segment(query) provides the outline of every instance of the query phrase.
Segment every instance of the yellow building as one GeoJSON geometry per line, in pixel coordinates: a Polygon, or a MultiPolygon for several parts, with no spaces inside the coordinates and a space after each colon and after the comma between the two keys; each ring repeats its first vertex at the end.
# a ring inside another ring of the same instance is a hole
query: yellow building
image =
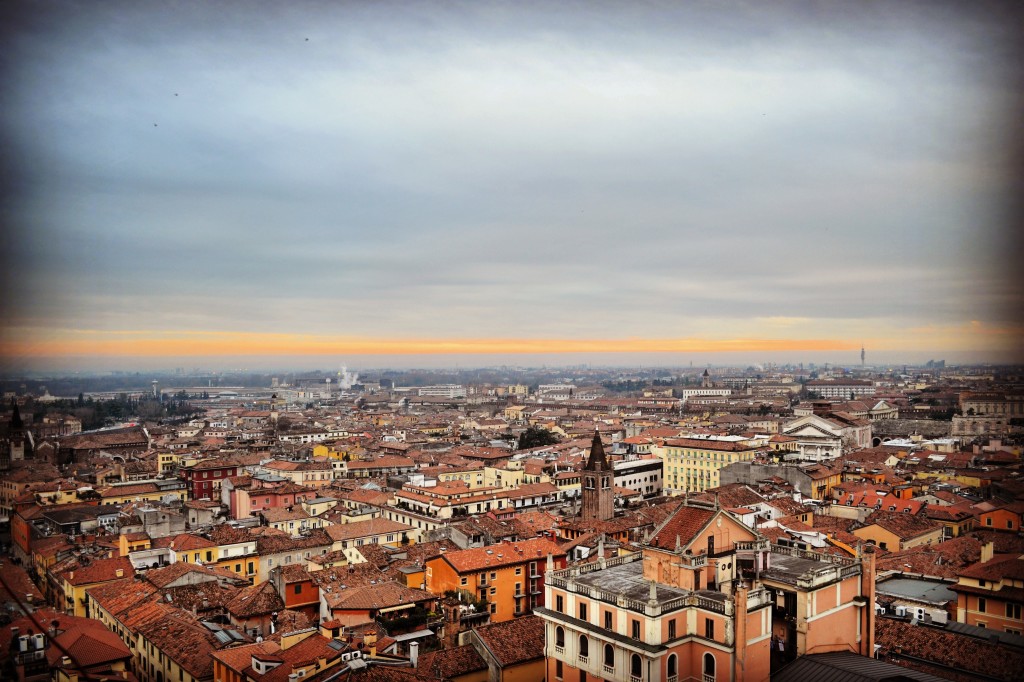
{"type": "Polygon", "coordinates": [[[719,486],[719,469],[735,462],[752,461],[760,449],[745,441],[692,439],[685,438],[666,441],[663,446],[653,448],[653,452],[664,461],[664,487],[666,491],[678,492],[689,491],[701,491],[719,486]]]}
{"type": "Polygon", "coordinates": [[[325,529],[333,542],[331,551],[344,550],[349,563],[360,563],[366,560],[348,551],[367,545],[386,545],[395,547],[417,543],[420,536],[420,530],[403,523],[382,518],[376,518],[368,521],[331,526],[325,529]]]}
{"type": "Polygon", "coordinates": [[[202,564],[214,564],[219,561],[219,547],[216,543],[198,534],[183,533],[166,540],[167,545],[174,557],[172,563],[179,562],[202,564]]]}
{"type": "Polygon", "coordinates": [[[492,485],[486,482],[485,473],[487,467],[482,467],[475,469],[458,469],[450,471],[440,471],[435,475],[439,483],[447,483],[455,481],[461,481],[467,484],[471,488],[477,488],[492,485]]]}
{"type": "Polygon", "coordinates": [[[918,546],[936,544],[943,540],[943,526],[926,518],[903,512],[875,512],[864,521],[866,525],[853,531],[853,534],[876,545],[880,548],[891,552],[900,551],[918,546]]]}
{"type": "Polygon", "coordinates": [[[134,575],[134,570],[130,560],[126,557],[90,559],[88,564],[80,563],[72,568],[62,571],[56,576],[61,586],[61,594],[57,606],[67,614],[88,618],[88,603],[87,590],[100,585],[134,575]]]}
{"type": "Polygon", "coordinates": [[[122,504],[135,501],[159,501],[168,495],[172,495],[184,502],[187,496],[187,491],[183,483],[178,487],[174,488],[158,487],[156,483],[146,482],[135,482],[137,483],[118,484],[100,490],[101,504],[122,504]]]}

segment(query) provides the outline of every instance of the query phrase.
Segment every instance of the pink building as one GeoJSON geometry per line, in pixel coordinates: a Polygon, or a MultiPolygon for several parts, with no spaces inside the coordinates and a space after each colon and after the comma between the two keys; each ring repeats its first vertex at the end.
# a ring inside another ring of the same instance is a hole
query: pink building
{"type": "Polygon", "coordinates": [[[253,479],[249,482],[236,486],[231,490],[229,504],[232,519],[249,518],[253,513],[271,509],[284,508],[300,503],[304,500],[316,498],[318,494],[313,490],[288,482],[273,484],[269,484],[259,479],[253,479]]]}

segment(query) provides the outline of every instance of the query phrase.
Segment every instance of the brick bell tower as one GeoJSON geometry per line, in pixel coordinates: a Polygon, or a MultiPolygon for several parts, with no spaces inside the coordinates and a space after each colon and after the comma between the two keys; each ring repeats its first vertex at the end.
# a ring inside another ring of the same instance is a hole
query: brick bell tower
{"type": "Polygon", "coordinates": [[[614,516],[614,495],[613,490],[614,472],[605,455],[600,435],[596,430],[588,459],[582,472],[581,515],[582,520],[611,520],[614,516]]]}

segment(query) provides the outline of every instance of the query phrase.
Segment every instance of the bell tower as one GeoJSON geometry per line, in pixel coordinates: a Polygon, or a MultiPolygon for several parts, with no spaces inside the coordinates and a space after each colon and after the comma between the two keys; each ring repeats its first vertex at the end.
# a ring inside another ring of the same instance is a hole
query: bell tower
{"type": "Polygon", "coordinates": [[[581,478],[582,488],[581,498],[582,498],[581,516],[582,520],[611,520],[614,516],[614,495],[613,490],[614,472],[605,455],[600,435],[595,431],[588,459],[584,467],[581,478]]]}

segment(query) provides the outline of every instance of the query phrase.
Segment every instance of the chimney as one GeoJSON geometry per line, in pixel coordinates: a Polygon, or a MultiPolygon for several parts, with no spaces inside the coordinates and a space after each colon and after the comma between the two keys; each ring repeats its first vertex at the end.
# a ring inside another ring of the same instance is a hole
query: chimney
{"type": "Polygon", "coordinates": [[[735,601],[733,610],[734,626],[734,652],[736,669],[736,679],[744,679],[745,675],[747,640],[748,598],[748,589],[745,581],[740,580],[735,582],[734,592],[733,596],[735,601]]]}
{"type": "Polygon", "coordinates": [[[121,568],[117,568],[115,572],[116,578],[120,578],[124,577],[124,570],[121,568]]]}
{"type": "Polygon", "coordinates": [[[419,649],[419,644],[420,643],[416,642],[411,643],[409,648],[410,660],[411,663],[414,668],[417,666],[419,649]]]}
{"type": "Polygon", "coordinates": [[[989,561],[993,558],[994,550],[994,542],[989,542],[984,544],[981,549],[980,563],[985,563],[989,561]]]}

